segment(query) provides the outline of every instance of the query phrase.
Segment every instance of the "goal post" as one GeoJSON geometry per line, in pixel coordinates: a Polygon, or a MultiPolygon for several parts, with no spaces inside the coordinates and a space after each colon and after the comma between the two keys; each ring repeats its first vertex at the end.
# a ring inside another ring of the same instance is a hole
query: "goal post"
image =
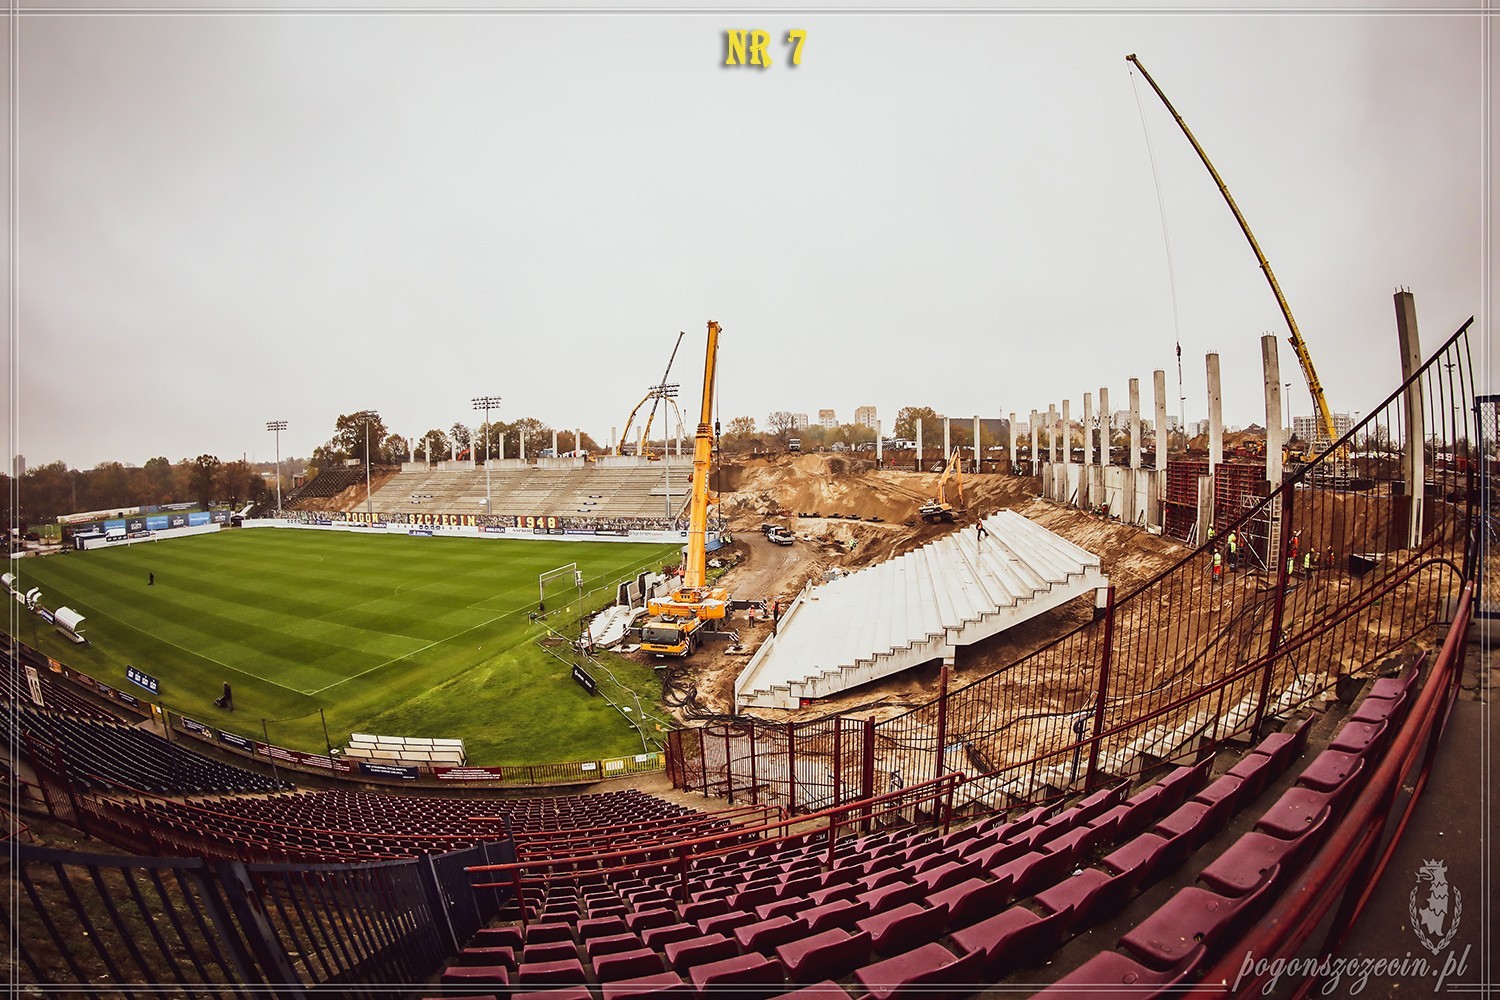
{"type": "Polygon", "coordinates": [[[571,596],[579,592],[582,585],[582,576],[575,561],[539,574],[539,609],[545,610],[549,591],[555,595],[560,591],[566,592],[571,596]]]}

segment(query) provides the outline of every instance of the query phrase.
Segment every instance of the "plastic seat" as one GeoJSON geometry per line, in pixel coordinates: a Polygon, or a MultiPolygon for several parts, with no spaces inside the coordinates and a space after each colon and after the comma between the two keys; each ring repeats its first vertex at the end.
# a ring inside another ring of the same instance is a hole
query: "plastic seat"
{"type": "Polygon", "coordinates": [[[1352,791],[1362,780],[1366,762],[1365,756],[1340,750],[1329,749],[1322,752],[1308,764],[1297,778],[1298,785],[1318,791],[1330,793],[1352,791]]]}
{"type": "Polygon", "coordinates": [[[605,982],[637,978],[665,971],[661,956],[651,949],[642,948],[597,956],[592,962],[595,977],[601,982],[605,982]]]}
{"type": "Polygon", "coordinates": [[[776,954],[793,983],[840,978],[868,961],[872,946],[869,933],[862,931],[852,934],[841,928],[833,928],[776,946],[776,954]]]}
{"type": "Polygon", "coordinates": [[[803,921],[783,915],[766,920],[739,926],[734,929],[734,936],[745,951],[769,951],[779,944],[807,934],[807,924],[803,921]]]}
{"type": "Polygon", "coordinates": [[[869,915],[870,910],[867,904],[853,900],[839,900],[820,906],[803,909],[801,916],[808,926],[809,930],[815,934],[834,927],[853,930],[857,921],[869,915]]]}
{"type": "Polygon", "coordinates": [[[592,937],[615,935],[627,933],[627,926],[622,916],[593,917],[582,920],[577,923],[577,936],[580,942],[585,942],[592,937]]]}
{"type": "Polygon", "coordinates": [[[919,947],[857,970],[854,977],[868,990],[872,1000],[893,1000],[897,998],[920,997],[934,1000],[938,998],[964,996],[972,992],[982,957],[979,953],[957,956],[939,944],[924,944],[919,947]]]}
{"type": "Polygon", "coordinates": [[[825,980],[778,996],[773,1000],[852,1000],[848,993],[835,982],[825,980]]]}
{"type": "Polygon", "coordinates": [[[487,946],[468,947],[459,952],[452,964],[463,966],[485,966],[502,965],[513,970],[517,964],[513,948],[508,946],[487,946]]]}
{"type": "Polygon", "coordinates": [[[649,928],[640,933],[640,937],[645,945],[659,950],[669,943],[686,939],[698,937],[703,933],[699,927],[693,924],[681,923],[649,928]]]}
{"type": "Polygon", "coordinates": [[[1247,805],[1255,801],[1280,772],[1275,767],[1275,759],[1268,755],[1252,751],[1225,772],[1225,776],[1232,776],[1240,779],[1240,806],[1247,805]]]}
{"type": "Polygon", "coordinates": [[[1080,930],[1092,925],[1096,920],[1116,911],[1129,899],[1133,880],[1130,875],[1107,871],[1099,868],[1085,868],[1036,895],[1035,902],[1050,913],[1065,912],[1069,914],[1068,922],[1073,928],[1080,930]]]}
{"type": "Polygon", "coordinates": [[[928,892],[936,892],[957,884],[965,879],[979,875],[984,871],[980,864],[972,862],[948,862],[918,876],[915,881],[918,885],[925,886],[928,892]]]}
{"type": "Polygon", "coordinates": [[[666,960],[673,969],[682,972],[694,966],[721,960],[738,954],[737,942],[721,933],[716,933],[668,943],[664,949],[666,960]]]}
{"type": "Polygon", "coordinates": [[[586,981],[584,969],[580,961],[576,957],[564,960],[535,962],[522,962],[517,973],[517,980],[520,984],[528,986],[541,985],[583,985],[586,981]]]}
{"type": "Polygon", "coordinates": [[[926,895],[922,888],[909,883],[894,883],[862,893],[856,897],[856,901],[865,904],[872,915],[894,908],[904,903],[921,901],[926,895]]]}
{"type": "Polygon", "coordinates": [[[1393,697],[1381,697],[1367,696],[1349,716],[1351,720],[1371,723],[1386,722],[1392,725],[1398,725],[1404,715],[1408,699],[1407,691],[1393,697]]]}
{"type": "Polygon", "coordinates": [[[929,901],[933,906],[941,905],[947,909],[947,926],[952,927],[963,927],[996,912],[1008,901],[1011,895],[1011,887],[1006,881],[995,881],[978,878],[972,878],[930,896],[929,901]]]}
{"type": "Polygon", "coordinates": [[[564,941],[573,942],[573,930],[570,924],[558,922],[529,923],[525,933],[525,941],[527,945],[564,941]]]}
{"type": "Polygon", "coordinates": [[[1163,996],[1168,988],[1180,983],[1201,961],[1207,950],[1200,946],[1176,968],[1165,972],[1151,969],[1115,951],[1101,952],[1035,995],[1048,997],[1052,1000],[1094,1000],[1117,992],[1135,998],[1163,996]],[[1122,986],[1133,987],[1127,992],[1118,990],[1122,986]]]}
{"type": "Polygon", "coordinates": [[[643,947],[645,943],[640,936],[632,933],[592,937],[585,942],[585,951],[591,962],[599,956],[633,950],[643,947]]]}
{"type": "Polygon", "coordinates": [[[1388,727],[1386,722],[1375,723],[1346,720],[1329,744],[1327,749],[1338,750],[1362,755],[1368,751],[1377,751],[1383,742],[1385,733],[1388,727]]]}
{"type": "Polygon", "coordinates": [[[521,956],[522,963],[540,963],[562,961],[577,957],[576,946],[570,941],[556,941],[526,945],[521,956]]]}
{"type": "Polygon", "coordinates": [[[884,955],[913,944],[935,940],[941,933],[948,916],[944,907],[927,908],[913,902],[908,902],[889,910],[877,913],[857,922],[857,929],[870,932],[873,948],[884,955]]]}
{"type": "Polygon", "coordinates": [[[966,953],[978,956],[979,968],[986,979],[999,978],[1020,967],[1038,965],[1055,947],[1069,921],[1070,912],[1061,910],[1041,917],[1024,906],[1015,905],[973,925],[954,932],[950,940],[966,953]]]}
{"type": "Polygon", "coordinates": [[[1261,901],[1269,898],[1273,883],[1268,880],[1258,889],[1241,897],[1226,897],[1197,886],[1185,886],[1123,936],[1119,944],[1146,964],[1163,971],[1177,969],[1202,946],[1212,950],[1219,942],[1231,939],[1257,911],[1261,901]]]}
{"type": "Polygon", "coordinates": [[[780,993],[785,978],[780,961],[756,954],[739,956],[692,967],[689,977],[701,996],[769,997],[780,993]]]}
{"type": "Polygon", "coordinates": [[[504,966],[450,966],[441,974],[440,981],[443,985],[452,985],[470,987],[507,986],[509,982],[509,970],[504,966]]]}
{"type": "Polygon", "coordinates": [[[669,997],[689,997],[693,995],[692,988],[675,972],[666,972],[610,983],[602,984],[603,1000],[626,1000],[630,998],[669,997]]]}
{"type": "Polygon", "coordinates": [[[1183,840],[1171,841],[1154,833],[1143,833],[1127,842],[1103,859],[1102,864],[1120,874],[1127,876],[1131,879],[1131,892],[1153,882],[1162,874],[1177,867],[1187,856],[1187,843],[1183,840]]]}
{"type": "Polygon", "coordinates": [[[1332,794],[1297,786],[1286,790],[1283,794],[1262,816],[1255,824],[1255,828],[1269,834],[1288,840],[1295,840],[1320,824],[1325,813],[1331,810],[1332,794]]]}

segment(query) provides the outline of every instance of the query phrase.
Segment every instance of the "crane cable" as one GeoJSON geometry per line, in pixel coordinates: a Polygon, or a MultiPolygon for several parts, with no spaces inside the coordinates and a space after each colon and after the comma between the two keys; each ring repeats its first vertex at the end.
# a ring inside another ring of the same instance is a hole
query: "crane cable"
{"type": "Polygon", "coordinates": [[[1179,402],[1179,423],[1186,442],[1185,407],[1185,395],[1183,391],[1182,354],[1178,300],[1175,278],[1175,271],[1163,192],[1156,159],[1148,125],[1140,95],[1137,76],[1132,68],[1129,73],[1142,125],[1157,196],[1165,250],[1173,315],[1178,378],[1179,402]]]}

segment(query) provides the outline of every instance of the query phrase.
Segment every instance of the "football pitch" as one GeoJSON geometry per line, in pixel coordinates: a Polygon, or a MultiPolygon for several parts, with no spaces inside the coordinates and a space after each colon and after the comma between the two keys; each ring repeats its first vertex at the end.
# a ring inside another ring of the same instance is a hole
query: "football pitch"
{"type": "MultiPolygon", "coordinates": [[[[15,561],[21,588],[41,587],[45,607],[67,606],[84,615],[89,646],[73,645],[35,616],[21,612],[14,626],[18,639],[112,686],[146,697],[125,678],[128,664],[160,679],[162,703],[208,724],[296,749],[324,751],[324,720],[335,748],[352,733],[464,738],[471,764],[545,763],[641,752],[641,735],[601,698],[587,694],[571,677],[570,666],[537,644],[547,627],[529,620],[538,603],[538,574],[575,561],[583,577],[584,604],[591,609],[611,603],[617,583],[676,559],[674,545],[435,538],[294,530],[245,529],[15,561]],[[226,681],[233,685],[234,712],[213,705],[226,681]]],[[[610,673],[648,706],[657,704],[660,691],[652,667],[609,656],[610,673]]],[[[548,594],[549,624],[576,635],[582,608],[572,579],[548,594]]]]}

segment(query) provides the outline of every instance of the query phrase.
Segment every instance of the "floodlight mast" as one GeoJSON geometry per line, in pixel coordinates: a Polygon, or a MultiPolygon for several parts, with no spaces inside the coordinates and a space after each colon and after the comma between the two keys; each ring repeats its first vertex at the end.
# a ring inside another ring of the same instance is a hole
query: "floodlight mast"
{"type": "MultiPolygon", "coordinates": [[[[675,521],[670,488],[670,455],[666,446],[666,439],[664,434],[663,463],[666,491],[666,517],[670,523],[675,521]]],[[[652,399],[671,401],[676,397],[680,388],[679,384],[663,383],[652,388],[649,394],[652,399]]],[[[646,426],[646,435],[649,436],[650,418],[646,426]]],[[[653,404],[652,417],[657,404],[653,404]]]]}
{"type": "Polygon", "coordinates": [[[275,432],[276,448],[276,479],[277,509],[279,514],[282,506],[281,480],[281,469],[279,455],[279,432],[287,429],[287,422],[283,420],[267,421],[266,429],[275,432]]]}
{"type": "Polygon", "coordinates": [[[369,429],[370,423],[377,415],[374,410],[365,409],[353,415],[364,424],[364,454],[366,470],[367,490],[367,520],[373,525],[373,514],[371,480],[371,469],[369,443],[369,429]]]}
{"type": "Polygon", "coordinates": [[[501,402],[501,396],[488,396],[474,397],[472,401],[474,410],[483,410],[485,417],[485,446],[484,463],[486,475],[486,516],[493,514],[492,507],[490,477],[490,435],[491,431],[489,413],[492,408],[498,408],[501,402]]]}

